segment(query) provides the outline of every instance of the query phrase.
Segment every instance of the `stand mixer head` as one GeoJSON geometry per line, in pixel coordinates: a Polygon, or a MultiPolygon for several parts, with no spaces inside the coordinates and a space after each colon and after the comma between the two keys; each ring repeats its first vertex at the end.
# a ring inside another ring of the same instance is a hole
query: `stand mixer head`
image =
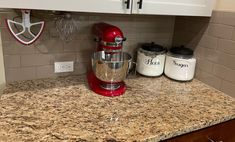
{"type": "Polygon", "coordinates": [[[93,55],[92,58],[92,69],[88,74],[88,82],[91,89],[92,90],[96,93],[105,96],[117,96],[121,95],[125,92],[126,88],[126,86],[124,82],[123,81],[126,77],[129,71],[132,60],[132,58],[130,54],[123,52],[122,53],[123,42],[125,39],[121,30],[117,27],[109,24],[103,23],[98,23],[93,26],[93,33],[96,37],[95,42],[96,40],[98,45],[96,51],[93,55]]]}
{"type": "Polygon", "coordinates": [[[96,23],[98,24],[94,24],[92,31],[95,36],[95,40],[98,44],[97,51],[114,52],[120,52],[122,51],[123,43],[126,39],[123,35],[122,31],[117,27],[106,23],[96,23]]]}

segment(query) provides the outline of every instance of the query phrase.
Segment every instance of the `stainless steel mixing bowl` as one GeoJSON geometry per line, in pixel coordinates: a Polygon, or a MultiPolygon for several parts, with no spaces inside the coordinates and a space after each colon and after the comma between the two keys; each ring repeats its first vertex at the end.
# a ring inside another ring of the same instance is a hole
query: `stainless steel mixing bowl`
{"type": "Polygon", "coordinates": [[[99,80],[109,83],[117,83],[123,81],[126,77],[128,73],[132,62],[132,58],[131,55],[125,52],[107,53],[104,52],[104,51],[94,52],[92,59],[92,68],[94,73],[99,80]]]}

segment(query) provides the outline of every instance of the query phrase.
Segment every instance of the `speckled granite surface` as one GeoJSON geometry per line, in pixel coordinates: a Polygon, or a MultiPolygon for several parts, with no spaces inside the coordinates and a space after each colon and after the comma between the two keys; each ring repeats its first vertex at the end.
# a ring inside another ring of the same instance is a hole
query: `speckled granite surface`
{"type": "Polygon", "coordinates": [[[61,78],[19,82],[10,84],[0,97],[0,141],[9,142],[30,142],[34,141],[47,142],[76,142],[93,142],[106,141],[110,142],[121,141],[159,141],[209,126],[235,118],[235,100],[228,96],[196,80],[189,83],[180,83],[172,81],[164,77],[158,78],[147,78],[141,77],[126,80],[128,87],[126,94],[120,97],[110,98],[97,95],[92,92],[88,89],[85,76],[72,76],[61,78]]]}

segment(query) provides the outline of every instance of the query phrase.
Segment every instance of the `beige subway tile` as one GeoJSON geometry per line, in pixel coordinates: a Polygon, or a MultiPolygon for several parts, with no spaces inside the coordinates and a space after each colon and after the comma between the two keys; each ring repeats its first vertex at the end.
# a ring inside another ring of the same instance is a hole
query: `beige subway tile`
{"type": "Polygon", "coordinates": [[[211,49],[204,48],[200,48],[200,53],[196,53],[199,54],[200,58],[203,58],[214,63],[226,66],[227,67],[233,69],[235,69],[235,63],[234,65],[235,57],[234,55],[227,54],[223,52],[221,52],[211,49]]]}
{"type": "Polygon", "coordinates": [[[217,52],[219,53],[216,55],[218,57],[216,63],[221,64],[219,65],[223,65],[231,69],[235,70],[235,55],[232,55],[221,52],[217,52]]]}
{"type": "MultiPolygon", "coordinates": [[[[117,26],[122,29],[124,27],[131,27],[129,26],[133,25],[134,17],[129,16],[125,15],[121,16],[122,15],[114,15],[116,16],[112,15],[103,15],[105,16],[101,16],[99,19],[95,19],[101,21],[117,26]]],[[[89,21],[90,23],[90,20],[89,21]]]]}
{"type": "Polygon", "coordinates": [[[161,36],[161,34],[165,34],[168,33],[166,34],[171,33],[172,34],[174,30],[173,28],[167,27],[157,27],[153,28],[148,27],[144,28],[137,28],[133,30],[135,33],[139,33],[143,34],[144,33],[149,34],[147,33],[155,34],[161,36]]]}
{"type": "Polygon", "coordinates": [[[196,33],[194,33],[186,31],[175,31],[174,35],[173,39],[174,37],[174,40],[173,45],[175,46],[179,46],[183,45],[187,46],[193,43],[197,43],[197,45],[201,37],[196,33]]]}
{"type": "Polygon", "coordinates": [[[53,63],[52,60],[53,62],[52,58],[53,59],[51,55],[47,54],[32,54],[30,55],[21,55],[21,66],[36,66],[45,65],[49,65],[53,63]]]}
{"type": "Polygon", "coordinates": [[[97,47],[97,43],[90,40],[84,40],[84,44],[81,44],[79,48],[78,49],[79,52],[94,52],[94,49],[95,51],[97,47]]]}
{"type": "Polygon", "coordinates": [[[210,22],[206,23],[208,22],[194,21],[192,18],[191,20],[185,21],[184,21],[186,25],[184,26],[186,26],[185,30],[189,32],[195,33],[199,34],[197,33],[205,33],[208,27],[209,23],[210,22]]]}
{"type": "Polygon", "coordinates": [[[54,27],[48,29],[49,37],[54,38],[60,38],[59,34],[56,28],[54,27]]]}
{"type": "Polygon", "coordinates": [[[49,37],[54,38],[59,38],[59,33],[56,28],[55,25],[55,21],[47,21],[46,26],[46,30],[48,31],[49,35],[49,37]]]}
{"type": "Polygon", "coordinates": [[[140,33],[137,37],[136,41],[137,43],[150,42],[155,42],[159,44],[160,44],[159,42],[163,43],[162,42],[164,39],[164,44],[168,44],[169,42],[169,40],[171,40],[173,35],[171,34],[173,33],[156,34],[158,33],[142,33],[141,35],[140,33]]]}
{"type": "Polygon", "coordinates": [[[20,55],[4,55],[4,63],[6,68],[11,67],[20,67],[20,55]]]}
{"type": "Polygon", "coordinates": [[[200,54],[200,58],[203,58],[207,60],[215,63],[219,62],[220,56],[219,57],[220,53],[221,52],[217,52],[217,51],[213,49],[203,48],[201,47],[199,51],[200,52],[196,54],[200,54]]]}
{"type": "Polygon", "coordinates": [[[222,39],[219,39],[218,48],[217,47],[218,50],[226,53],[235,55],[235,41],[222,39]]]}
{"type": "Polygon", "coordinates": [[[135,17],[134,18],[134,25],[130,25],[133,26],[135,28],[139,28],[154,27],[171,27],[174,22],[174,17],[172,16],[161,16],[157,17],[147,16],[137,16],[135,17]],[[150,19],[152,20],[149,20],[150,19]]]}
{"type": "Polygon", "coordinates": [[[104,20],[106,22],[116,26],[120,28],[121,30],[128,27],[131,28],[129,29],[133,28],[134,24],[133,20],[134,22],[133,18],[129,17],[131,18],[122,17],[124,18],[119,17],[117,18],[113,17],[113,19],[107,18],[104,20]]]}
{"type": "Polygon", "coordinates": [[[55,61],[56,62],[71,61],[76,61],[76,53],[59,53],[51,55],[54,57],[52,57],[53,65],[55,61]]]}
{"type": "Polygon", "coordinates": [[[218,38],[211,36],[207,35],[203,35],[200,40],[199,43],[200,46],[207,48],[216,49],[218,44],[218,38]]]}
{"type": "Polygon", "coordinates": [[[92,43],[94,40],[94,35],[92,35],[90,31],[88,31],[81,33],[79,31],[75,33],[74,33],[72,37],[72,41],[75,40],[90,40],[92,43]]]}
{"type": "Polygon", "coordinates": [[[233,29],[233,28],[234,27],[225,25],[217,24],[210,24],[208,28],[208,33],[209,35],[221,38],[228,39],[232,39],[233,29]]]}
{"type": "Polygon", "coordinates": [[[27,54],[31,54],[35,53],[35,47],[32,45],[28,45],[28,46],[20,44],[19,42],[15,41],[3,41],[2,46],[3,44],[3,51],[5,55],[10,55],[14,54],[18,55],[21,54],[19,55],[27,54]]]}
{"type": "Polygon", "coordinates": [[[202,71],[197,67],[195,69],[195,74],[194,78],[199,79],[200,77],[200,75],[202,71]]]}
{"type": "Polygon", "coordinates": [[[235,84],[227,81],[223,81],[221,87],[221,91],[222,91],[227,94],[235,98],[235,84]]]}
{"type": "Polygon", "coordinates": [[[70,51],[76,51],[74,52],[78,51],[79,45],[79,43],[82,41],[78,40],[72,40],[74,41],[66,42],[64,44],[64,51],[67,51],[65,52],[70,51]]]}
{"type": "Polygon", "coordinates": [[[74,64],[74,70],[73,74],[75,74],[79,75],[87,73],[87,71],[90,65],[88,62],[81,62],[74,64]]]}
{"type": "MultiPolygon", "coordinates": [[[[35,44],[39,41],[44,41],[50,39],[50,36],[49,31],[45,30],[44,30],[39,37],[35,42],[36,43],[32,43],[35,44]]],[[[37,33],[36,31],[35,33],[37,33]]]]}
{"type": "MultiPolygon", "coordinates": [[[[196,34],[196,35],[192,37],[191,41],[186,44],[185,46],[192,49],[194,49],[200,44],[198,44],[202,36],[202,34],[196,34]]],[[[212,45],[209,45],[211,43],[207,44],[207,45],[209,46],[205,48],[210,48],[208,47],[212,45]]],[[[211,47],[210,49],[212,49],[211,47]]]]}
{"type": "Polygon", "coordinates": [[[137,32],[133,31],[135,30],[129,31],[124,30],[123,32],[124,36],[124,38],[125,36],[127,40],[125,41],[132,40],[136,40],[138,36],[139,35],[135,33],[137,32]]]}
{"type": "MultiPolygon", "coordinates": [[[[208,23],[210,21],[210,17],[200,17],[186,16],[178,16],[182,18],[180,19],[188,20],[196,22],[203,22],[208,23]]],[[[177,16],[177,18],[178,18],[178,17],[177,16]]]]}
{"type": "Polygon", "coordinates": [[[12,18],[18,16],[16,12],[12,9],[1,9],[0,16],[1,17],[3,21],[7,19],[14,19],[12,18]]]}
{"type": "Polygon", "coordinates": [[[210,73],[205,72],[201,71],[197,74],[197,79],[198,79],[203,82],[217,89],[220,89],[221,87],[222,80],[219,78],[210,73]]]}
{"type": "Polygon", "coordinates": [[[188,22],[189,20],[182,19],[181,17],[176,17],[175,22],[175,26],[174,27],[176,31],[187,31],[188,30],[187,25],[188,27],[188,22]]]}
{"type": "Polygon", "coordinates": [[[137,43],[140,43],[138,44],[143,43],[148,43],[155,42],[155,43],[166,47],[170,47],[171,45],[171,38],[156,38],[142,39],[141,38],[137,40],[137,43]]]}
{"type": "Polygon", "coordinates": [[[91,25],[95,24],[96,23],[102,22],[102,20],[101,16],[96,15],[93,15],[89,16],[88,24],[91,25]]]}
{"type": "Polygon", "coordinates": [[[207,33],[207,29],[209,24],[209,20],[208,18],[200,17],[196,17],[182,18],[176,17],[175,28],[175,30],[180,31],[185,31],[197,34],[202,34],[207,33]],[[198,20],[195,20],[196,19],[198,20]]]}
{"type": "Polygon", "coordinates": [[[103,22],[108,23],[113,25],[122,27],[126,25],[125,24],[127,25],[133,21],[133,18],[132,17],[126,16],[115,15],[115,16],[111,14],[106,15],[108,14],[102,15],[104,14],[101,14],[97,15],[93,15],[89,16],[88,26],[89,25],[91,26],[96,23],[103,22]],[[129,17],[129,21],[128,18],[128,17],[129,17]]]}
{"type": "Polygon", "coordinates": [[[92,51],[96,48],[97,44],[96,46],[96,42],[93,41],[95,40],[74,40],[67,43],[64,43],[64,51],[68,52],[71,51],[77,51],[81,52],[92,51]]]}
{"type": "Polygon", "coordinates": [[[91,31],[91,27],[85,29],[84,28],[77,31],[71,34],[70,39],[70,41],[68,42],[75,40],[90,40],[92,42],[94,38],[94,36],[91,31]]]}
{"type": "Polygon", "coordinates": [[[5,20],[8,19],[10,19],[7,15],[6,13],[0,13],[0,28],[6,28],[6,24],[5,20]]]}
{"type": "Polygon", "coordinates": [[[228,25],[235,26],[235,13],[233,12],[218,11],[214,11],[212,15],[211,21],[212,23],[216,23],[228,25]]]}
{"type": "Polygon", "coordinates": [[[212,14],[211,18],[210,16],[210,22],[212,23],[216,23],[214,24],[219,23],[220,23],[222,18],[223,13],[222,15],[223,12],[221,11],[213,11],[212,14]]]}
{"type": "MultiPolygon", "coordinates": [[[[131,41],[126,42],[124,45],[123,51],[126,52],[130,53],[132,56],[133,57],[135,57],[137,53],[138,48],[142,46],[140,45],[143,43],[139,43],[134,40],[129,40],[131,41]]],[[[158,44],[160,44],[159,42],[158,44]]]]}
{"type": "Polygon", "coordinates": [[[137,37],[137,42],[152,42],[150,41],[154,42],[158,40],[159,39],[167,39],[167,41],[168,43],[170,38],[171,40],[173,35],[172,34],[172,33],[157,34],[155,33],[141,33],[143,34],[139,34],[137,37]]]}
{"type": "Polygon", "coordinates": [[[15,41],[15,39],[11,34],[7,28],[1,28],[1,35],[2,41],[15,41]]]}
{"type": "Polygon", "coordinates": [[[233,70],[222,65],[215,64],[214,66],[213,73],[215,75],[218,77],[223,79],[224,80],[229,81],[235,84],[235,70],[233,70]]]}
{"type": "Polygon", "coordinates": [[[84,17],[80,16],[82,17],[78,16],[77,18],[76,16],[77,22],[77,31],[82,31],[80,32],[86,31],[86,33],[88,29],[89,30],[91,31],[91,28],[92,24],[90,24],[88,19],[90,18],[87,16],[82,16],[84,17]],[[81,18],[84,18],[82,21],[81,18]]]}
{"type": "Polygon", "coordinates": [[[232,40],[235,41],[235,26],[233,30],[233,35],[232,40]]]}
{"type": "MultiPolygon", "coordinates": [[[[201,49],[205,47],[197,46],[196,46],[194,50],[194,57],[195,55],[196,59],[200,59],[202,54],[201,49]]],[[[179,46],[179,45],[178,44],[178,46],[179,46]]],[[[202,57],[203,59],[203,56],[202,57]]]]}
{"type": "Polygon", "coordinates": [[[36,53],[43,53],[41,54],[48,53],[56,53],[63,52],[63,44],[62,40],[58,39],[59,38],[55,38],[53,39],[43,40],[39,42],[36,43],[38,44],[35,44],[36,53]]]}
{"type": "Polygon", "coordinates": [[[211,73],[213,70],[214,63],[203,58],[199,58],[201,59],[197,59],[197,63],[196,67],[200,69],[202,71],[209,73],[211,73]]]}
{"type": "Polygon", "coordinates": [[[40,66],[36,67],[36,78],[45,78],[56,77],[56,74],[54,72],[54,65],[48,65],[46,66],[40,66]]]}
{"type": "Polygon", "coordinates": [[[76,55],[76,61],[77,63],[82,62],[90,62],[91,60],[91,59],[93,52],[78,52],[76,55]]]}
{"type": "Polygon", "coordinates": [[[7,82],[17,81],[22,80],[28,80],[35,79],[36,77],[36,71],[35,67],[28,67],[24,68],[12,68],[6,69],[6,78],[7,82]]]}

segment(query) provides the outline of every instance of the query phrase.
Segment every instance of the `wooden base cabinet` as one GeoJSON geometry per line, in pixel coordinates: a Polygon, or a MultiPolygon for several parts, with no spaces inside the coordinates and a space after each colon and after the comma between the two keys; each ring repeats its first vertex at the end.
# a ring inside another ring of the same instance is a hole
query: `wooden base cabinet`
{"type": "Polygon", "coordinates": [[[167,140],[163,141],[166,142],[235,142],[235,119],[223,123],[200,130],[187,134],[180,136],[167,140]]]}

